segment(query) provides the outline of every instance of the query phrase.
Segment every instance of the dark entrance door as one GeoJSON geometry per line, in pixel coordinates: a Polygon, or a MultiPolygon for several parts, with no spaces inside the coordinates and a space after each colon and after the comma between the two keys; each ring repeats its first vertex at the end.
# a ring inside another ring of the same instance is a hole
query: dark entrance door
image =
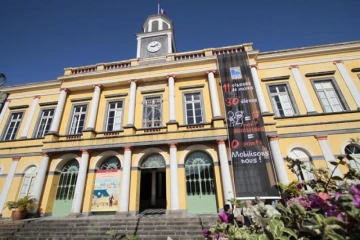
{"type": "Polygon", "coordinates": [[[148,209],[166,209],[166,179],[165,162],[162,156],[158,154],[153,154],[146,159],[141,166],[140,194],[140,213],[148,209]]]}
{"type": "Polygon", "coordinates": [[[147,209],[152,209],[157,208],[166,209],[166,178],[165,169],[143,169],[141,172],[141,176],[140,199],[140,212],[141,212],[147,209]]]}

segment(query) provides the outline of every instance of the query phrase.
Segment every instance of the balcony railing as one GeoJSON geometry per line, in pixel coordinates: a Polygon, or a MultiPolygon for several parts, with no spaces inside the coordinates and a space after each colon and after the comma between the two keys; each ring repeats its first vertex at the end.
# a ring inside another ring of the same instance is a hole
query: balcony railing
{"type": "MultiPolygon", "coordinates": [[[[172,54],[162,57],[169,61],[182,61],[198,59],[208,57],[213,57],[219,55],[245,51],[244,50],[245,48],[248,50],[246,46],[241,45],[234,46],[212,49],[206,49],[198,51],[184,52],[182,53],[172,54]]],[[[102,64],[92,65],[83,67],[73,68],[65,68],[65,75],[75,75],[86,74],[101,71],[105,71],[118,70],[132,67],[133,66],[138,66],[140,59],[131,59],[133,60],[122,61],[102,64]]],[[[252,51],[252,46],[248,49],[252,51]]]]}
{"type": "Polygon", "coordinates": [[[198,51],[196,52],[192,52],[177,54],[175,56],[175,61],[184,60],[192,59],[201,58],[205,57],[205,52],[203,51],[198,51]]]}
{"type": "Polygon", "coordinates": [[[127,68],[131,66],[131,62],[129,61],[121,61],[123,62],[119,62],[107,64],[104,65],[104,70],[111,70],[118,69],[127,68]]]}
{"type": "Polygon", "coordinates": [[[96,66],[91,66],[87,67],[77,68],[71,70],[71,72],[73,75],[80,74],[88,73],[97,71],[97,70],[96,66]]]}

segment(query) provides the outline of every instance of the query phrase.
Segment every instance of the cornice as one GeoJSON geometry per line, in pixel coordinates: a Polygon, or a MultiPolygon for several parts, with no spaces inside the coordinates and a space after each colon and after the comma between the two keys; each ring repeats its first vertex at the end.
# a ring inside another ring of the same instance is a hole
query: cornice
{"type": "Polygon", "coordinates": [[[154,19],[161,18],[167,21],[168,23],[173,24],[172,20],[165,16],[166,15],[160,14],[153,14],[155,15],[151,15],[147,17],[143,25],[143,27],[144,29],[147,25],[149,21],[150,20],[154,19]]]}
{"type": "Polygon", "coordinates": [[[258,50],[254,50],[246,52],[248,53],[248,56],[251,62],[251,59],[257,59],[260,51],[258,50]]]}
{"type": "MultiPolygon", "coordinates": [[[[284,67],[289,68],[289,66],[298,65],[296,66],[306,65],[317,64],[319,63],[332,62],[339,59],[339,57],[323,58],[325,57],[313,60],[298,61],[298,59],[294,59],[293,61],[289,61],[284,63],[278,64],[265,65],[263,66],[261,65],[257,68],[260,70],[276,68],[284,67]]],[[[360,59],[360,55],[353,55],[349,56],[345,56],[340,58],[345,61],[348,60],[355,60],[360,59]]]]}
{"type": "Polygon", "coordinates": [[[136,36],[137,38],[141,37],[141,38],[145,37],[149,37],[158,36],[165,35],[169,33],[173,34],[173,29],[165,29],[167,30],[162,30],[154,32],[137,33],[136,36]]]}
{"type": "Polygon", "coordinates": [[[307,57],[329,54],[343,53],[353,51],[360,51],[360,41],[355,41],[353,42],[348,42],[332,44],[315,46],[299,48],[289,49],[276,51],[264,52],[260,53],[256,61],[260,63],[265,62],[277,60],[292,59],[292,58],[307,57]]]}
{"type": "MultiPolygon", "coordinates": [[[[62,83],[61,81],[57,80],[53,80],[49,81],[39,82],[23,84],[18,85],[8,86],[0,88],[0,91],[11,93],[19,91],[21,91],[35,89],[50,87],[60,86],[62,83]]],[[[42,94],[37,94],[40,95],[42,94]]]]}
{"type": "MultiPolygon", "coordinates": [[[[207,57],[189,59],[185,61],[167,61],[159,63],[155,63],[150,65],[142,65],[134,66],[127,68],[120,68],[112,70],[107,70],[85,73],[87,74],[71,75],[66,75],[59,77],[58,76],[58,80],[64,82],[64,88],[69,86],[65,84],[70,84],[72,80],[94,79],[95,78],[117,76],[123,74],[127,74],[131,73],[134,74],[138,73],[142,74],[145,72],[149,72],[153,70],[158,70],[159,68],[164,69],[168,69],[173,74],[173,68],[187,67],[192,66],[198,66],[199,64],[203,64],[212,63],[216,64],[216,56],[209,56],[207,57]]],[[[140,78],[139,76],[134,77],[134,76],[130,78],[140,78]]],[[[164,73],[160,75],[164,78],[164,73]]],[[[101,83],[106,82],[102,80],[101,83]]],[[[210,69],[205,69],[208,70],[210,69]]]]}
{"type": "MultiPolygon", "coordinates": [[[[210,69],[207,65],[206,67],[192,69],[186,70],[181,70],[177,71],[175,70],[171,70],[171,73],[175,74],[178,78],[194,76],[204,76],[204,72],[210,69]]],[[[124,84],[128,84],[128,81],[134,79],[134,76],[131,76],[127,77],[119,78],[108,80],[102,80],[101,83],[104,87],[109,87],[119,85],[123,83],[124,84]]],[[[136,78],[142,81],[153,80],[164,80],[164,73],[149,74],[149,72],[147,72],[141,71],[141,75],[137,75],[136,78]]],[[[75,90],[79,89],[90,88],[99,81],[98,78],[95,80],[90,82],[74,84],[67,84],[65,87],[71,90],[75,90]]],[[[118,75],[120,74],[115,74],[118,75]]]]}

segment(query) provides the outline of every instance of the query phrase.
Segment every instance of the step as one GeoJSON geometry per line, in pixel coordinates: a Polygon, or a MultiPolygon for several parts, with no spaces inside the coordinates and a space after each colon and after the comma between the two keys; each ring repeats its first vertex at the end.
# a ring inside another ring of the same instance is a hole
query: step
{"type": "Polygon", "coordinates": [[[115,224],[122,223],[136,223],[140,222],[145,223],[160,223],[164,222],[181,223],[194,223],[202,221],[198,218],[199,219],[152,219],[154,220],[146,219],[117,219],[119,220],[113,219],[105,219],[101,221],[97,220],[91,221],[93,220],[89,220],[83,221],[85,220],[71,221],[67,221],[61,220],[57,221],[49,220],[39,220],[35,222],[40,222],[45,225],[50,225],[55,223],[58,224],[74,224],[78,225],[85,224],[93,223],[95,224],[107,222],[108,223],[117,223],[115,224]]]}
{"type": "Polygon", "coordinates": [[[111,222],[87,223],[76,224],[68,223],[62,223],[44,224],[40,222],[29,224],[29,226],[41,226],[45,228],[52,227],[56,226],[57,228],[68,227],[103,227],[124,226],[180,226],[178,225],[184,226],[201,225],[200,221],[196,222],[169,222],[163,221],[165,222],[136,222],[138,223],[132,222],[117,223],[111,222]]]}
{"type": "MultiPolygon", "coordinates": [[[[81,240],[79,239],[88,240],[107,240],[111,239],[110,236],[75,236],[73,237],[23,237],[11,237],[6,239],[11,240],[74,240],[76,239],[81,240]]],[[[204,239],[203,235],[183,236],[172,235],[166,236],[161,236],[150,235],[146,236],[137,236],[142,240],[167,240],[169,236],[172,240],[204,240],[204,239]]]]}
{"type": "MultiPolygon", "coordinates": [[[[52,231],[41,231],[24,232],[20,231],[22,232],[17,232],[13,235],[16,236],[21,237],[32,236],[36,237],[47,236],[66,236],[64,237],[73,236],[93,236],[106,235],[106,231],[89,231],[75,232],[63,231],[65,232],[59,231],[54,232],[52,231]]],[[[175,235],[180,236],[178,235],[184,236],[200,234],[202,230],[184,230],[173,232],[175,231],[167,230],[144,230],[132,231],[126,230],[124,231],[119,231],[119,233],[127,235],[134,235],[135,231],[137,235],[153,235],[154,232],[156,232],[156,235],[166,236],[169,235],[175,235]]]]}
{"type": "Polygon", "coordinates": [[[176,230],[197,229],[202,229],[201,225],[192,225],[188,226],[180,225],[173,225],[169,226],[165,225],[153,225],[149,226],[147,225],[143,225],[135,226],[137,225],[129,226],[122,225],[114,226],[101,226],[93,227],[89,226],[85,227],[69,227],[71,226],[64,227],[54,226],[48,227],[33,225],[20,229],[22,230],[20,231],[41,231],[45,230],[50,231],[58,231],[62,230],[69,231],[79,231],[94,230],[98,231],[119,230],[136,230],[134,229],[143,230],[159,230],[170,229],[176,231],[176,230]]]}

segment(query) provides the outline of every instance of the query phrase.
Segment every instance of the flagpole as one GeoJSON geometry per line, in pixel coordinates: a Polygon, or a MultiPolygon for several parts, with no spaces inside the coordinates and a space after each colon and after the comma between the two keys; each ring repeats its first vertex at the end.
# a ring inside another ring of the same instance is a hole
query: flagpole
{"type": "Polygon", "coordinates": [[[158,14],[160,14],[160,5],[158,1],[158,14]]]}

